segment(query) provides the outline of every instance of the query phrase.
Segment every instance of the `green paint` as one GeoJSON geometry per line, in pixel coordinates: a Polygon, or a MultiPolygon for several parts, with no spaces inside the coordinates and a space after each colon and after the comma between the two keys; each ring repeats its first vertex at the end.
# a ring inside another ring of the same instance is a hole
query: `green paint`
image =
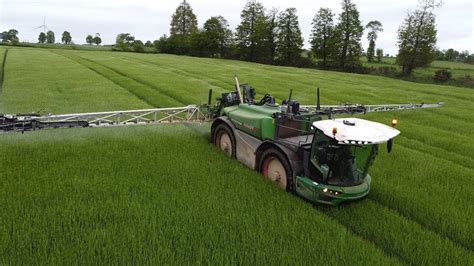
{"type": "Polygon", "coordinates": [[[234,106],[230,107],[224,109],[224,115],[228,116],[237,128],[259,139],[264,140],[275,140],[275,120],[272,116],[277,112],[280,112],[281,110],[279,106],[273,106],[263,105],[261,106],[244,104],[240,104],[238,107],[234,106]]]}

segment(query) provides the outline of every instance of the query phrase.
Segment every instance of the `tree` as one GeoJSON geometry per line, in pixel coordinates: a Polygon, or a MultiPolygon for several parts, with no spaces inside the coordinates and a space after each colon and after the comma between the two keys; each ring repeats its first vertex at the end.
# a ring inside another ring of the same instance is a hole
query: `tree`
{"type": "Polygon", "coordinates": [[[336,32],[338,40],[339,65],[341,68],[352,67],[360,64],[359,58],[360,58],[362,52],[361,39],[363,32],[363,27],[359,19],[359,13],[357,9],[355,4],[350,0],[343,0],[342,5],[342,12],[339,17],[339,22],[336,28],[336,32]]]}
{"type": "Polygon", "coordinates": [[[460,53],[457,51],[451,48],[447,50],[446,50],[444,54],[444,59],[448,61],[453,61],[457,60],[457,57],[458,59],[460,53]]]}
{"type": "Polygon", "coordinates": [[[443,51],[436,49],[435,52],[435,60],[445,60],[445,58],[444,51],[443,51]]]}
{"type": "Polygon", "coordinates": [[[175,13],[172,15],[169,42],[171,50],[169,52],[177,54],[188,54],[190,49],[190,36],[198,30],[197,19],[190,5],[184,0],[176,9],[175,13]]]}
{"type": "Polygon", "coordinates": [[[153,43],[149,40],[147,42],[146,40],[145,47],[153,47],[153,43]]]}
{"type": "Polygon", "coordinates": [[[123,51],[129,51],[131,47],[135,40],[134,36],[133,36],[129,33],[119,33],[116,38],[116,42],[115,47],[123,51]]]}
{"type": "Polygon", "coordinates": [[[296,14],[297,10],[294,8],[288,8],[278,16],[277,54],[279,61],[285,64],[292,65],[296,63],[301,58],[301,54],[303,45],[303,40],[301,32],[299,25],[298,18],[296,14]]]}
{"type": "Polygon", "coordinates": [[[48,44],[52,44],[55,43],[55,36],[54,32],[50,30],[50,32],[49,30],[46,34],[46,41],[48,44]]]}
{"type": "Polygon", "coordinates": [[[257,57],[257,46],[262,44],[264,41],[266,20],[265,13],[263,5],[255,0],[248,0],[241,13],[241,22],[236,30],[236,42],[241,58],[251,61],[256,61],[257,57]]]}
{"type": "Polygon", "coordinates": [[[145,47],[142,41],[140,40],[134,40],[132,44],[132,47],[134,52],[138,52],[140,53],[144,52],[144,47],[145,47]]]}
{"type": "Polygon", "coordinates": [[[210,56],[207,45],[209,45],[209,43],[205,36],[204,31],[202,30],[198,30],[193,32],[189,38],[189,49],[187,53],[188,53],[194,56],[201,56],[199,57],[205,56],[210,56]]]}
{"type": "Polygon", "coordinates": [[[221,16],[210,17],[204,24],[203,29],[202,35],[206,45],[207,54],[212,57],[223,57],[225,52],[226,47],[228,46],[232,37],[232,33],[229,27],[227,20],[221,16]]]}
{"type": "Polygon", "coordinates": [[[38,41],[40,44],[44,44],[46,41],[46,34],[43,32],[41,32],[38,37],[38,41]]]}
{"type": "Polygon", "coordinates": [[[274,8],[269,11],[269,12],[266,19],[267,20],[266,25],[266,32],[265,45],[264,43],[265,48],[264,51],[268,53],[265,62],[267,62],[273,65],[277,55],[276,53],[277,47],[278,22],[278,9],[274,8]]]}
{"type": "Polygon", "coordinates": [[[458,60],[462,62],[466,62],[468,57],[469,57],[469,51],[467,50],[460,52],[457,58],[457,60],[458,60]]]}
{"type": "Polygon", "coordinates": [[[383,55],[383,49],[377,49],[376,52],[376,56],[377,62],[381,63],[380,62],[382,61],[383,55]]]}
{"type": "Polygon", "coordinates": [[[94,41],[93,39],[95,38],[91,35],[87,35],[86,40],[86,42],[90,45],[91,45],[95,42],[94,41]]]}
{"type": "Polygon", "coordinates": [[[96,34],[92,40],[94,44],[98,45],[97,46],[101,44],[102,42],[102,40],[99,33],[96,33],[96,34]]]}
{"type": "Polygon", "coordinates": [[[170,53],[169,40],[169,38],[165,35],[159,38],[161,39],[156,40],[153,42],[156,52],[161,53],[170,53]]]}
{"type": "Polygon", "coordinates": [[[367,38],[369,42],[369,46],[367,50],[367,56],[368,62],[373,62],[375,51],[375,42],[378,37],[378,33],[383,31],[382,23],[376,20],[372,21],[371,21],[366,25],[366,29],[370,30],[369,31],[367,37],[367,38]]]}
{"type": "Polygon", "coordinates": [[[68,31],[64,31],[62,35],[62,37],[61,41],[65,44],[66,44],[66,45],[71,43],[72,39],[72,38],[69,32],[68,31]]]}
{"type": "Polygon", "coordinates": [[[318,12],[315,16],[313,20],[312,25],[313,25],[310,39],[312,53],[316,56],[315,57],[322,60],[320,64],[323,66],[329,65],[329,61],[333,60],[335,56],[335,42],[334,15],[330,9],[326,8],[320,8],[318,12]]]}
{"type": "Polygon", "coordinates": [[[6,43],[10,43],[15,44],[19,42],[19,40],[18,36],[17,36],[19,32],[15,29],[10,29],[9,31],[5,31],[1,33],[1,36],[2,42],[6,43]]]}
{"type": "Polygon", "coordinates": [[[402,71],[404,75],[411,75],[412,71],[417,67],[429,65],[435,59],[435,47],[437,39],[437,32],[435,22],[435,15],[431,12],[435,8],[441,6],[442,3],[435,0],[419,0],[420,8],[408,14],[398,31],[398,40],[399,52],[397,58],[398,64],[402,66],[402,71]]]}
{"type": "Polygon", "coordinates": [[[2,43],[7,43],[9,40],[8,36],[8,32],[6,31],[2,31],[4,32],[0,33],[0,38],[1,36],[2,43]]]}
{"type": "Polygon", "coordinates": [[[197,30],[197,19],[190,5],[184,0],[177,8],[175,12],[172,16],[170,34],[171,37],[176,35],[186,37],[190,36],[193,32],[197,30]]]}
{"type": "Polygon", "coordinates": [[[470,64],[474,64],[474,54],[470,54],[466,59],[466,63],[470,64]]]}

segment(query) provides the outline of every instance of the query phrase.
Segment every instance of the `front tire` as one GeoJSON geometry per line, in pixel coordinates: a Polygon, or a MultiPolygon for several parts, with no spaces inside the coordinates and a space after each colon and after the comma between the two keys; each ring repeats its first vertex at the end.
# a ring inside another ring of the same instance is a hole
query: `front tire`
{"type": "Polygon", "coordinates": [[[215,129],[213,135],[213,143],[230,157],[232,158],[236,158],[236,141],[231,129],[225,124],[219,124],[215,129]]]}
{"type": "Polygon", "coordinates": [[[283,153],[273,147],[263,152],[259,165],[260,172],[264,176],[270,181],[276,184],[280,188],[289,192],[291,192],[293,187],[293,182],[291,166],[283,153]]]}

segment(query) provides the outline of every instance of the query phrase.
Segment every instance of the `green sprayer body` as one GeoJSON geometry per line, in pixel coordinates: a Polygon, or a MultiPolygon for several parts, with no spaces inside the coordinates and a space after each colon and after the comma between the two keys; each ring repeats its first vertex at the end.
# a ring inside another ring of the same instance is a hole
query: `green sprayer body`
{"type": "MultiPolygon", "coordinates": [[[[334,119],[334,115],[363,114],[372,110],[360,105],[320,106],[318,89],[318,104],[316,108],[301,106],[290,97],[280,105],[275,103],[275,99],[270,95],[266,95],[259,103],[252,100],[255,93],[251,87],[244,87],[245,94],[235,92],[223,94],[213,109],[214,119],[211,130],[213,143],[232,157],[240,161],[250,168],[260,172],[285,190],[296,194],[312,202],[334,205],[347,201],[363,198],[369,193],[372,179],[368,172],[378,153],[379,145],[386,143],[389,153],[392,149],[393,139],[401,132],[390,126],[357,118],[342,118],[334,119]]],[[[422,104],[410,109],[425,108],[422,104]]],[[[390,105],[376,107],[389,107],[390,105]]]]}

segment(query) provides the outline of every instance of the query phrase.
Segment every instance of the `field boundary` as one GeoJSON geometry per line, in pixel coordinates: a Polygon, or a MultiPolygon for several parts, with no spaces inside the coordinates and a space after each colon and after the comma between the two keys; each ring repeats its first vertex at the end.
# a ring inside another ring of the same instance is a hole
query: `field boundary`
{"type": "Polygon", "coordinates": [[[2,93],[3,83],[4,83],[5,69],[6,62],[9,49],[5,49],[5,51],[3,57],[1,66],[0,79],[0,93],[2,93]]]}

